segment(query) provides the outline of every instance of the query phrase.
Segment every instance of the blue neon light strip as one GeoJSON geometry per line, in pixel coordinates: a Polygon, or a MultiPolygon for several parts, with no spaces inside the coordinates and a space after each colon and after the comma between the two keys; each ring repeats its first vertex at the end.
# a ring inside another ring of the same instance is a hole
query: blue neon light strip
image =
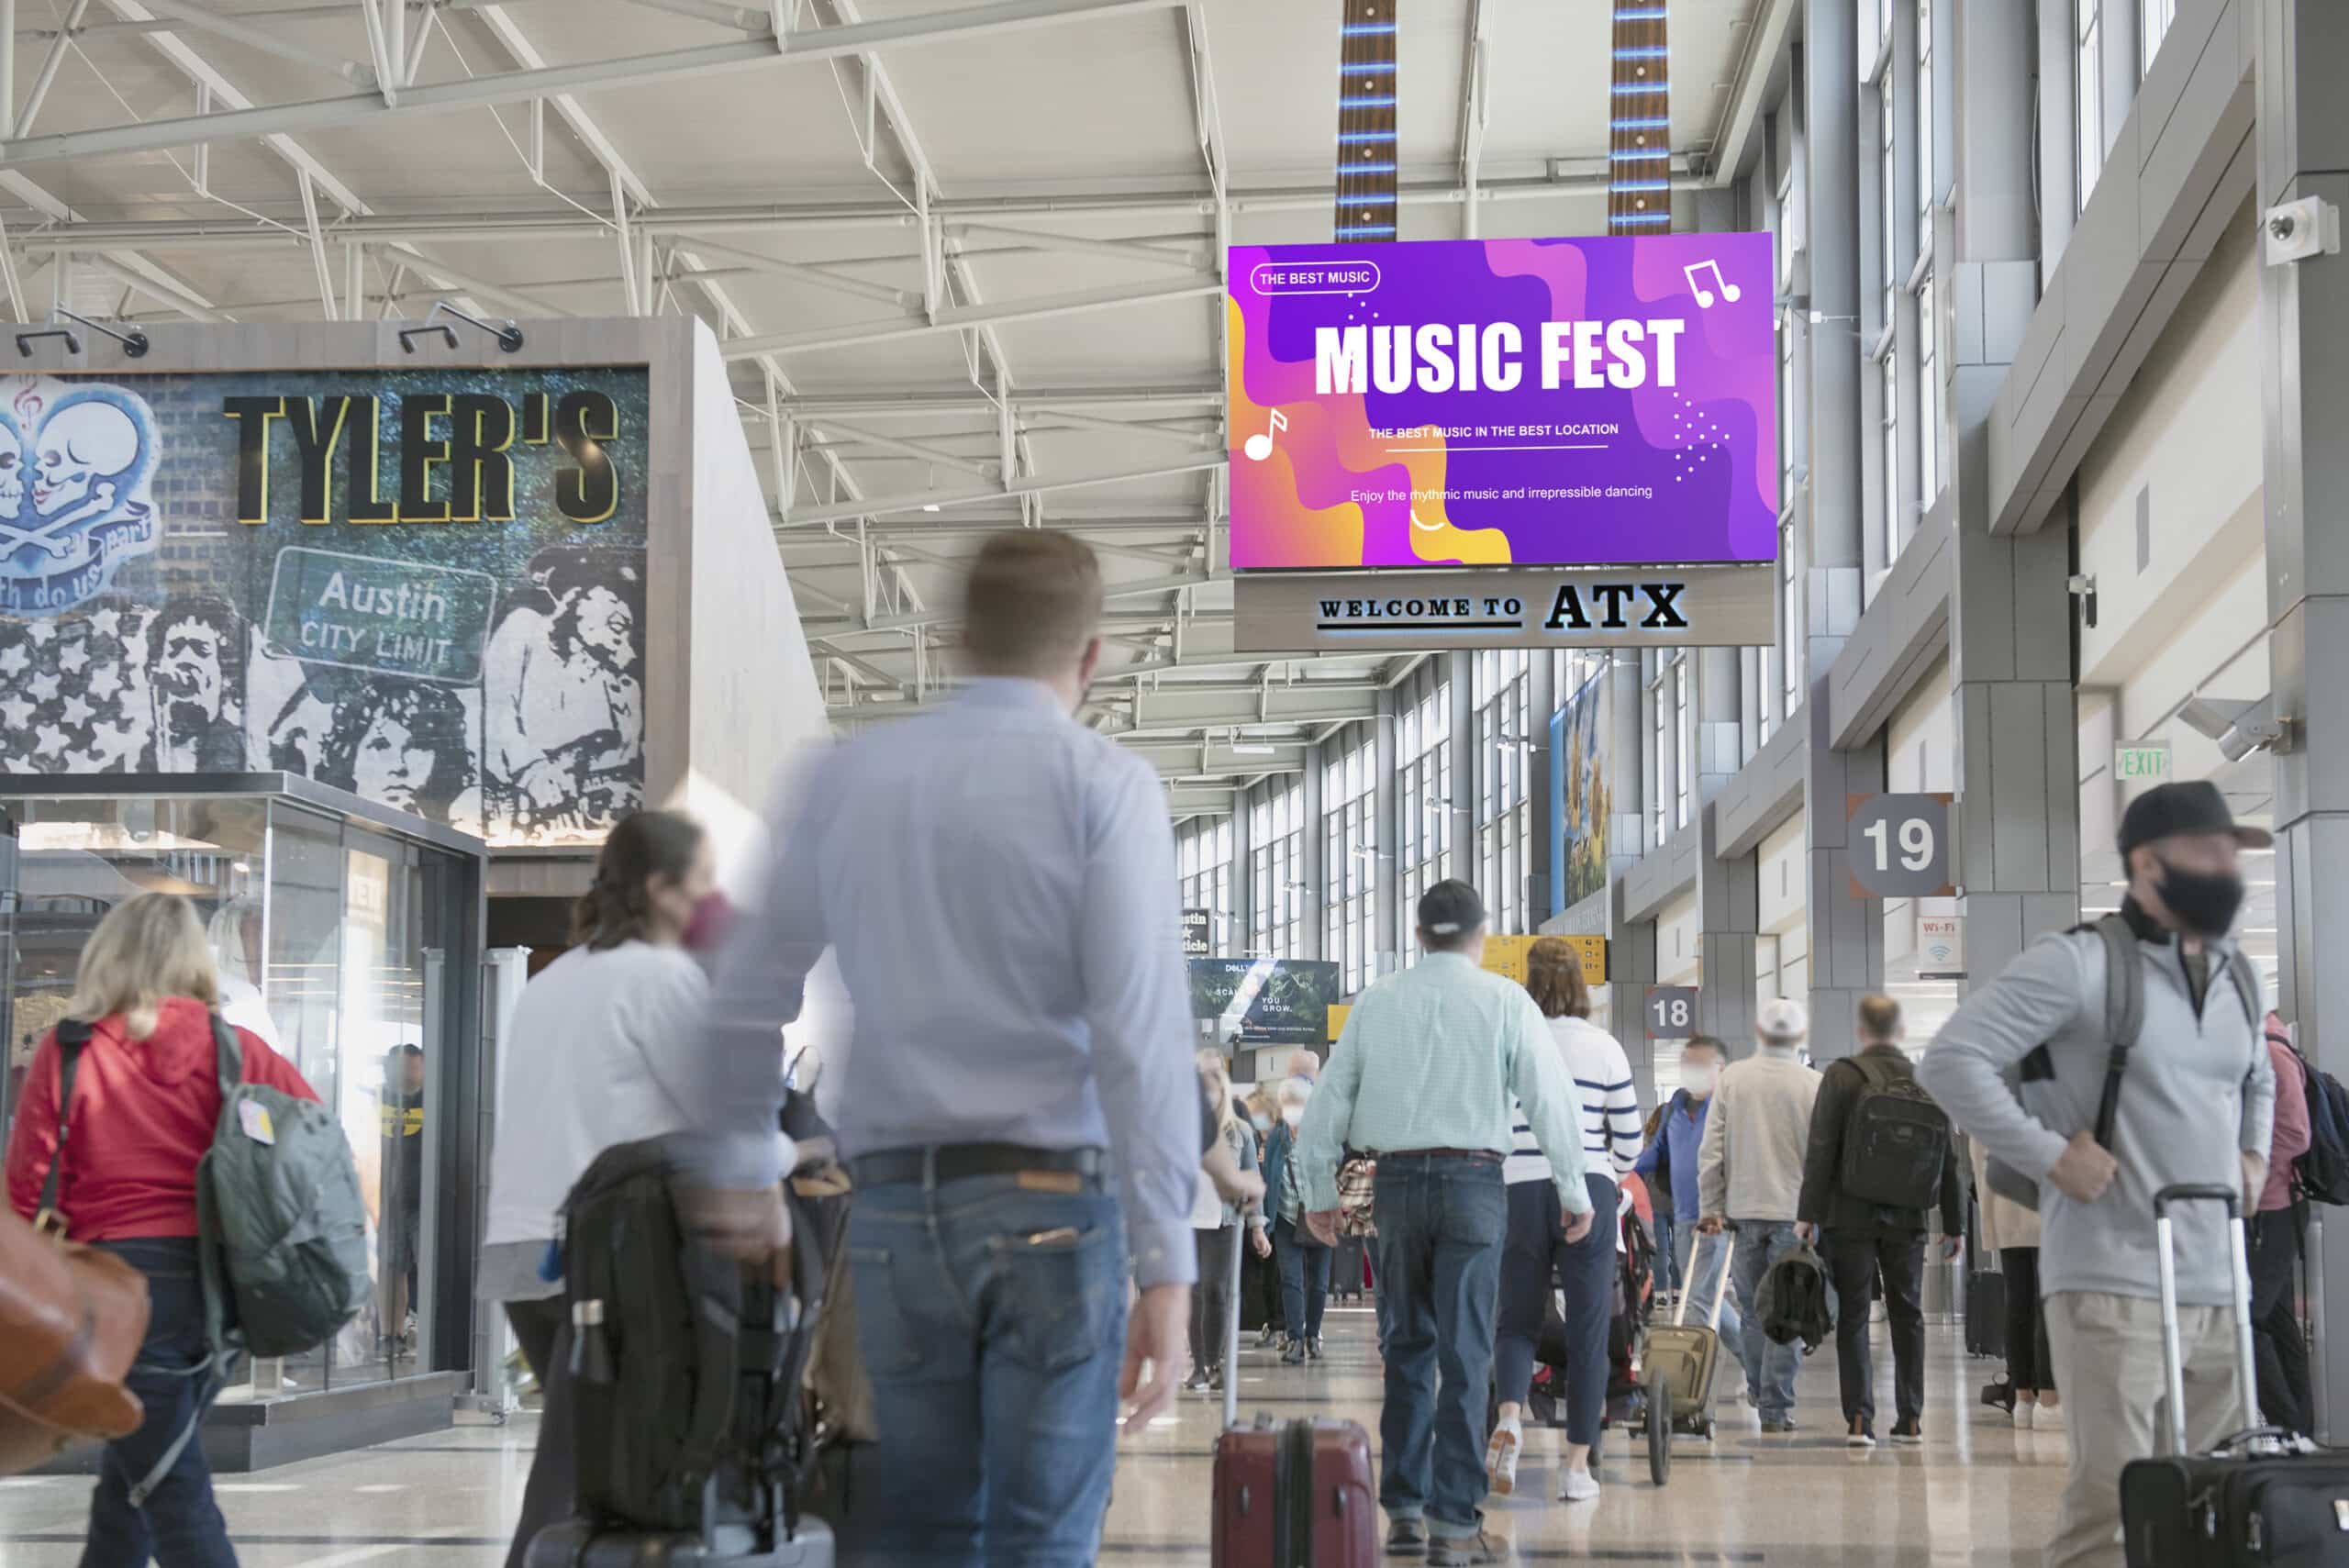
{"type": "Polygon", "coordinates": [[[1397,30],[1396,24],[1390,22],[1384,24],[1353,24],[1341,27],[1341,37],[1393,36],[1397,30]]]}
{"type": "Polygon", "coordinates": [[[1655,83],[1628,83],[1615,84],[1612,89],[1614,95],[1620,96],[1652,95],[1664,92],[1669,84],[1661,81],[1655,83]]]}
{"type": "Polygon", "coordinates": [[[1613,50],[1613,57],[1620,60],[1648,59],[1661,59],[1668,57],[1668,48],[1662,46],[1643,46],[1638,47],[1619,48],[1613,50]]]}
{"type": "Polygon", "coordinates": [[[1397,166],[1392,162],[1365,162],[1355,164],[1339,164],[1336,169],[1337,175],[1341,179],[1350,175],[1378,174],[1395,173],[1397,166]]]}
{"type": "Polygon", "coordinates": [[[1610,153],[1610,161],[1618,162],[1627,162],[1660,160],[1669,157],[1667,149],[1659,148],[1652,150],[1620,150],[1610,153]]]}
{"type": "Polygon", "coordinates": [[[1614,129],[1637,128],[1664,128],[1668,127],[1669,122],[1667,117],[1650,117],[1646,118],[1618,118],[1611,122],[1614,129]]]}
{"type": "Polygon", "coordinates": [[[1395,195],[1372,193],[1341,193],[1337,197],[1341,205],[1352,206],[1394,205],[1397,198],[1395,195]]]}
{"type": "Polygon", "coordinates": [[[1395,106],[1397,100],[1393,95],[1382,95],[1342,97],[1339,101],[1341,108],[1386,107],[1395,106]]]}
{"type": "Polygon", "coordinates": [[[1640,192],[1664,191],[1669,189],[1669,182],[1665,180],[1644,180],[1642,181],[1619,182],[1612,188],[1619,191],[1640,192]]]}
{"type": "Polygon", "coordinates": [[[1613,19],[1619,22],[1627,21],[1664,20],[1666,15],[1665,8],[1659,6],[1646,9],[1623,8],[1615,11],[1613,19]]]}
{"type": "Polygon", "coordinates": [[[1635,213],[1612,216],[1610,222],[1623,224],[1662,224],[1670,222],[1670,215],[1666,213],[1635,213]]]}
{"type": "Polygon", "coordinates": [[[1397,139],[1397,131],[1341,132],[1337,139],[1341,144],[1356,144],[1392,141],[1397,139]]]}
{"type": "Polygon", "coordinates": [[[1395,225],[1391,224],[1340,227],[1335,231],[1336,238],[1341,239],[1392,237],[1396,232],[1395,225]]]}
{"type": "Polygon", "coordinates": [[[1369,74],[1387,72],[1397,68],[1391,63],[1384,62],[1370,62],[1366,63],[1341,63],[1341,74],[1369,74]]]}

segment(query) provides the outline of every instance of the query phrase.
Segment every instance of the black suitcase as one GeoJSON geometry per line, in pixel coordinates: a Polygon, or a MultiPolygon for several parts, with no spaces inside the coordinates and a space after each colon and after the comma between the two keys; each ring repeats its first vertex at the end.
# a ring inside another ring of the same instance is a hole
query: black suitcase
{"type": "Polygon", "coordinates": [[[1965,1346],[1972,1356],[2002,1359],[2006,1356],[2006,1279],[2001,1272],[1987,1270],[1970,1272],[1966,1278],[1965,1309],[1965,1346]]]}
{"type": "Polygon", "coordinates": [[[2123,1469],[2120,1486],[2128,1568],[2339,1568],[2349,1563],[2349,1458],[2316,1447],[2300,1437],[2258,1424],[2247,1249],[2239,1194],[2225,1185],[2179,1185],[2163,1189],[2154,1199],[2171,1454],[2132,1462],[2123,1469]],[[2243,1430],[2208,1454],[2188,1454],[2170,1207],[2188,1202],[2223,1203],[2229,1216],[2243,1430]]]}

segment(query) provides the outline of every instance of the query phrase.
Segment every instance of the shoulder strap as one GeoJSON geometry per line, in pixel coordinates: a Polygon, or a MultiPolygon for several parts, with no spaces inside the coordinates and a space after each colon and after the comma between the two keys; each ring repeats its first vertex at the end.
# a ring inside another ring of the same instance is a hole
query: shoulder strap
{"type": "Polygon", "coordinates": [[[37,1217],[56,1215],[69,1138],[70,1106],[77,1074],[80,1054],[92,1037],[93,1029],[89,1023],[68,1019],[58,1024],[53,1033],[58,1049],[60,1086],[57,1106],[57,1140],[42,1186],[37,1217]]]}
{"type": "Polygon", "coordinates": [[[2254,1034],[2262,1051],[2266,1050],[2266,1033],[2258,975],[2250,960],[2238,945],[2227,954],[2228,969],[2254,1034]]]}
{"type": "Polygon", "coordinates": [[[210,1018],[216,1048],[216,1069],[224,1104],[243,1083],[241,1042],[234,1027],[215,1012],[210,1018]]]}
{"type": "Polygon", "coordinates": [[[2093,927],[2106,949],[2105,1028],[2110,1051],[2105,1080],[2093,1134],[2099,1144],[2110,1148],[2116,1120],[2118,1095],[2129,1055],[2142,1029],[2143,1011],[2143,955],[2136,937],[2124,917],[2116,914],[2100,917],[2093,927]]]}
{"type": "Polygon", "coordinates": [[[1897,1081],[1900,1075],[1887,1062],[1871,1059],[1870,1054],[1865,1051],[1843,1059],[1862,1076],[1864,1087],[1885,1087],[1897,1081]]]}

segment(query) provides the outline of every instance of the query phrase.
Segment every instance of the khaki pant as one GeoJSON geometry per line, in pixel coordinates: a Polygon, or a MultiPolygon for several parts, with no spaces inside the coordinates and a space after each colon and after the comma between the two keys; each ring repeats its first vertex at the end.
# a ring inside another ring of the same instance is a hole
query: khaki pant
{"type": "MultiPolygon", "coordinates": [[[[2159,1303],[2153,1299],[2068,1291],[2045,1298],[2045,1317],[2057,1387],[2061,1387],[2071,1456],[2056,1534],[2046,1551],[2047,1568],[2122,1568],[2119,1482],[2127,1462],[2168,1451],[2171,1435],[2160,1411],[2165,1383],[2159,1303]]],[[[2189,1448],[2199,1451],[2213,1447],[2243,1426],[2232,1316],[2228,1308],[2181,1307],[2180,1324],[2189,1448]]]]}

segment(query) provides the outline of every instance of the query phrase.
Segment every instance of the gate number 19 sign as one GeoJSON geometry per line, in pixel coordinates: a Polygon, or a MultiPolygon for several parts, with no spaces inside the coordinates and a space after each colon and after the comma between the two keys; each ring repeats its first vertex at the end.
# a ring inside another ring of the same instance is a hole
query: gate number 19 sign
{"type": "Polygon", "coordinates": [[[1854,795],[1847,797],[1847,851],[1855,897],[1894,898],[1953,896],[1950,810],[1954,797],[1946,793],[1854,795]]]}

